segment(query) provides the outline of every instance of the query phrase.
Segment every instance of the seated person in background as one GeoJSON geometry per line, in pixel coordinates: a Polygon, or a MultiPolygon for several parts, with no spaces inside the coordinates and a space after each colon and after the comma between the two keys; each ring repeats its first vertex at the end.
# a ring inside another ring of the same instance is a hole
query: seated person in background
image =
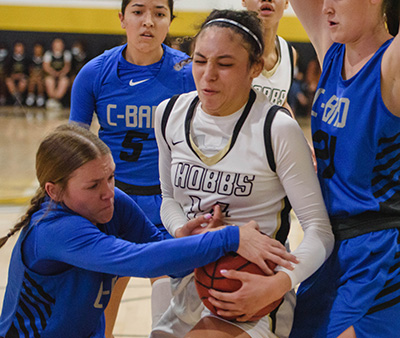
{"type": "Polygon", "coordinates": [[[72,55],[71,76],[70,75],[71,83],[72,84],[76,76],[80,70],[85,64],[88,60],[86,52],[84,45],[81,41],[75,41],[72,46],[71,51],[72,55]]]}
{"type": "Polygon", "coordinates": [[[37,106],[40,107],[44,106],[45,100],[45,93],[44,78],[43,63],[44,49],[42,44],[36,43],[33,48],[33,53],[32,57],[30,61],[29,70],[28,89],[28,93],[26,101],[26,106],[32,106],[36,103],[37,106]]]}
{"type": "Polygon", "coordinates": [[[7,88],[12,97],[14,101],[13,103],[18,105],[22,105],[23,96],[26,90],[28,81],[27,82],[28,74],[28,61],[25,52],[25,45],[19,41],[14,44],[13,53],[6,62],[5,66],[6,78],[5,80],[7,88]]]}
{"type": "Polygon", "coordinates": [[[68,75],[71,69],[72,56],[71,52],[65,49],[65,45],[63,40],[59,38],[54,39],[50,50],[46,51],[43,62],[43,68],[46,73],[45,80],[45,86],[48,99],[46,103],[46,108],[61,108],[61,101],[69,88],[70,80],[68,75]]]}
{"type": "Polygon", "coordinates": [[[4,106],[6,104],[7,94],[7,90],[5,82],[5,76],[6,78],[5,69],[5,63],[8,53],[8,51],[6,47],[3,43],[0,43],[0,106],[4,106]]]}

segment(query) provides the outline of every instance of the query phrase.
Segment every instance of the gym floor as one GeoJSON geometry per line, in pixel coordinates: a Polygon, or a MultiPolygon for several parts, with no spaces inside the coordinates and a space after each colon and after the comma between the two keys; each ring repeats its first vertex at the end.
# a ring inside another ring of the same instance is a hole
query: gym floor
{"type": "MultiPolygon", "coordinates": [[[[29,109],[18,107],[0,107],[0,237],[6,235],[8,231],[24,213],[31,197],[34,193],[37,187],[35,175],[35,156],[37,148],[42,138],[51,130],[61,123],[67,122],[69,111],[65,109],[60,111],[46,111],[42,109],[29,109]]],[[[115,327],[114,334],[115,338],[122,337],[148,337],[151,327],[151,315],[150,302],[151,288],[149,279],[131,278],[122,300],[115,327]]],[[[17,236],[9,240],[0,252],[0,311],[2,306],[5,288],[7,283],[8,265],[12,250],[17,236]]],[[[293,222],[291,231],[289,236],[292,248],[296,247],[302,238],[302,231],[293,213],[293,222]]],[[[310,132],[309,119],[301,119],[299,122],[307,138],[310,139],[310,132]]]]}

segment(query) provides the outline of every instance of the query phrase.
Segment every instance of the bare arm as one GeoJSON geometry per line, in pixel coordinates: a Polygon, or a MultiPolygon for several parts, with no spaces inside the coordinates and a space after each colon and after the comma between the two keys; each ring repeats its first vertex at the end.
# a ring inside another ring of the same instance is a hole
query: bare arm
{"type": "Polygon", "coordinates": [[[49,62],[43,62],[43,67],[44,71],[52,76],[56,76],[56,71],[51,67],[49,62]]]}
{"type": "Polygon", "coordinates": [[[326,52],[333,43],[329,35],[327,19],[323,14],[323,0],[290,0],[290,3],[295,13],[305,30],[316,52],[321,66],[322,66],[323,59],[326,52]]]}
{"type": "Polygon", "coordinates": [[[382,94],[383,100],[388,109],[396,116],[400,117],[400,95],[399,97],[400,89],[400,60],[399,56],[400,50],[400,34],[397,35],[392,43],[385,53],[382,62],[382,88],[382,94]]]}

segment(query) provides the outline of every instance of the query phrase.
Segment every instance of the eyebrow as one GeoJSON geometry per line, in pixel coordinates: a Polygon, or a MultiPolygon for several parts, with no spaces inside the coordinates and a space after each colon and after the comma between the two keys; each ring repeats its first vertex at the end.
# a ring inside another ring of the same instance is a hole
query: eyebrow
{"type": "MultiPolygon", "coordinates": [[[[158,5],[154,7],[157,9],[163,9],[168,10],[168,8],[164,5],[158,5]]],[[[132,7],[145,7],[145,5],[136,3],[135,3],[130,6],[132,7]]]]}
{"type": "MultiPolygon", "coordinates": [[[[229,54],[225,54],[223,55],[217,56],[217,59],[229,58],[233,59],[234,57],[234,56],[229,54]]],[[[208,58],[206,57],[202,54],[199,52],[195,52],[194,55],[197,56],[204,58],[208,58]]]]}

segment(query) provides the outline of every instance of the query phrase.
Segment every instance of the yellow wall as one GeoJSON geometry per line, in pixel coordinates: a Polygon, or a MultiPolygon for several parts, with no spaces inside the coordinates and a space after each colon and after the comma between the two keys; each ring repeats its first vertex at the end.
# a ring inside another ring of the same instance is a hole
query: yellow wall
{"type": "MultiPolygon", "coordinates": [[[[124,34],[124,32],[120,27],[117,9],[87,8],[68,8],[28,6],[10,6],[0,5],[0,30],[34,31],[43,32],[57,32],[76,33],[99,34],[124,34]]],[[[195,34],[197,30],[195,26],[200,24],[209,12],[181,12],[177,11],[175,20],[173,21],[170,32],[171,36],[191,36],[195,34]]],[[[291,41],[302,42],[309,42],[307,35],[296,17],[289,16],[283,18],[280,24],[278,34],[291,41]]]]}

